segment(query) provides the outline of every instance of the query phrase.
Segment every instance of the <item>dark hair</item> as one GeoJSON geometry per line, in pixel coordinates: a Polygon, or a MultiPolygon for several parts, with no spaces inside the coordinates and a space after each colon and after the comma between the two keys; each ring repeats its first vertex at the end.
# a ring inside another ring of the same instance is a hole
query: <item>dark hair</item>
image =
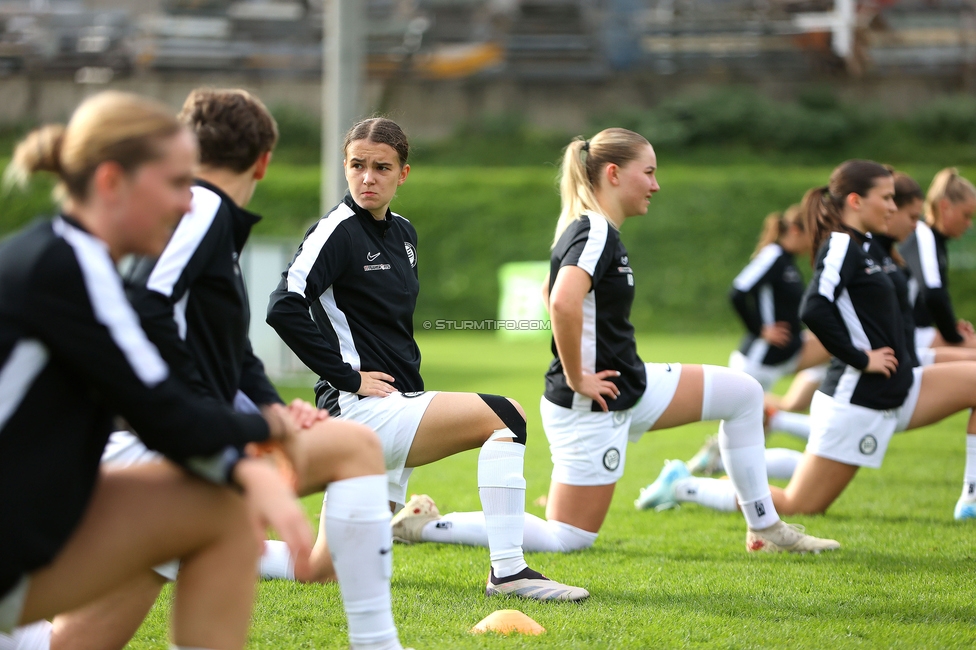
{"type": "Polygon", "coordinates": [[[263,153],[273,151],[278,139],[278,131],[276,122],[261,100],[244,90],[199,88],[190,92],[177,118],[194,132],[199,140],[201,165],[228,169],[240,173],[251,167],[263,153]]]}
{"type": "Polygon", "coordinates": [[[844,232],[851,233],[855,231],[842,222],[843,207],[846,197],[853,193],[864,197],[874,187],[878,178],[889,177],[893,174],[887,167],[873,161],[863,160],[850,160],[843,163],[833,170],[828,185],[811,189],[805,193],[802,203],[804,216],[807,224],[806,232],[811,232],[814,256],[831,232],[844,232]]]}
{"type": "Polygon", "coordinates": [[[919,184],[910,176],[902,172],[893,171],[895,190],[894,202],[899,209],[904,207],[917,200],[924,200],[925,196],[923,191],[919,184]]]}
{"type": "Polygon", "coordinates": [[[395,150],[398,156],[400,167],[406,165],[408,159],[409,147],[407,136],[398,124],[386,118],[376,117],[363,120],[354,125],[346,134],[343,145],[344,156],[350,143],[359,140],[365,140],[375,143],[388,145],[395,150]]]}

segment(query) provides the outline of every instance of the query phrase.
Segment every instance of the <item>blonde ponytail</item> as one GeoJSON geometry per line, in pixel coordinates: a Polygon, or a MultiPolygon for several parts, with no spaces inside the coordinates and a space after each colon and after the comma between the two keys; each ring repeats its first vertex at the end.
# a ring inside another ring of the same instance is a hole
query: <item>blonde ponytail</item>
{"type": "Polygon", "coordinates": [[[946,199],[955,205],[976,197],[976,187],[967,179],[960,175],[957,168],[949,167],[938,172],[931,183],[925,198],[924,208],[926,224],[941,231],[942,225],[942,216],[939,204],[941,200],[946,199]]]}
{"type": "Polygon", "coordinates": [[[603,168],[610,163],[622,166],[638,157],[642,148],[649,145],[647,140],[635,132],[620,128],[609,128],[598,133],[589,140],[577,137],[565,149],[562,162],[559,181],[561,202],[561,210],[557,223],[552,246],[554,246],[567,227],[587,211],[601,211],[594,191],[603,168]]]}
{"type": "Polygon", "coordinates": [[[3,175],[3,185],[5,189],[15,186],[22,188],[26,187],[31,176],[38,172],[50,172],[59,175],[61,171],[60,154],[65,131],[64,125],[54,124],[41,127],[31,132],[17,145],[12,158],[3,175]]]}

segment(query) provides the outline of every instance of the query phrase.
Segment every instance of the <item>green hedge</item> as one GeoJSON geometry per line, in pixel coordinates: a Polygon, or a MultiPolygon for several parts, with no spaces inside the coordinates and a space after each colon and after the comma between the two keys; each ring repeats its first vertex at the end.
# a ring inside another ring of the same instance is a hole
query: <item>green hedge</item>
{"type": "MultiPolygon", "coordinates": [[[[648,215],[627,220],[622,235],[630,253],[638,284],[633,319],[637,327],[666,332],[737,331],[739,327],[725,298],[730,282],[750,257],[764,215],[798,200],[806,188],[826,181],[830,167],[747,164],[712,166],[671,163],[662,155],[659,176],[662,188],[652,201],[648,215]]],[[[395,200],[392,208],[412,221],[419,234],[419,261],[422,287],[417,320],[492,318],[498,303],[497,268],[507,261],[546,260],[558,207],[554,165],[527,167],[446,167],[417,165],[395,200]]],[[[318,216],[319,168],[275,162],[259,187],[250,208],[266,216],[254,233],[297,238],[318,216]]],[[[976,234],[954,243],[952,291],[961,317],[976,317],[976,279],[971,268],[976,266],[976,234]]],[[[0,197],[0,232],[9,232],[39,213],[50,212],[50,186],[41,184],[28,194],[16,192],[0,197]]],[[[939,167],[934,165],[904,167],[925,187],[939,167]]],[[[976,168],[963,169],[973,179],[976,168]]]]}

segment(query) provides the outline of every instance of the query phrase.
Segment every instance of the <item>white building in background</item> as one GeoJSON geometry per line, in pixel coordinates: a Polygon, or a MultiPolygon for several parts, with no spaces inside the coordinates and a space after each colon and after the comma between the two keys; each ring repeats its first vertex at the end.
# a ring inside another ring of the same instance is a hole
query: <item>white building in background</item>
{"type": "Polygon", "coordinates": [[[255,355],[263,361],[268,374],[273,380],[288,383],[307,383],[310,387],[316,379],[266,322],[266,312],[270,294],[278,286],[283,270],[289,265],[300,240],[265,238],[254,238],[248,242],[240,259],[240,266],[245,279],[251,310],[249,335],[255,355]]]}

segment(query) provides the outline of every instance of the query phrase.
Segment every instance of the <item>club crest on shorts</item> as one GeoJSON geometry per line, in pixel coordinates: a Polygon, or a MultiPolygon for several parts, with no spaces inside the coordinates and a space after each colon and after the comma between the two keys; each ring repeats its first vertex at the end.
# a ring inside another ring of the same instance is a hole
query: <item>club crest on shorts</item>
{"type": "Polygon", "coordinates": [[[612,447],[606,451],[603,457],[603,464],[608,471],[613,471],[618,468],[620,461],[620,453],[618,449],[612,447]]]}
{"type": "Polygon", "coordinates": [[[876,438],[872,434],[867,434],[860,440],[859,449],[862,454],[869,455],[873,454],[877,450],[878,446],[876,438]]]}
{"type": "Polygon", "coordinates": [[[427,391],[415,391],[411,392],[404,392],[400,395],[405,398],[414,398],[422,395],[427,391]]]}
{"type": "Polygon", "coordinates": [[[415,249],[413,245],[408,242],[404,242],[406,252],[411,268],[416,267],[417,261],[417,254],[415,249]]]}
{"type": "Polygon", "coordinates": [[[613,423],[618,426],[623,424],[626,419],[626,413],[623,411],[614,411],[612,417],[613,423]]]}

